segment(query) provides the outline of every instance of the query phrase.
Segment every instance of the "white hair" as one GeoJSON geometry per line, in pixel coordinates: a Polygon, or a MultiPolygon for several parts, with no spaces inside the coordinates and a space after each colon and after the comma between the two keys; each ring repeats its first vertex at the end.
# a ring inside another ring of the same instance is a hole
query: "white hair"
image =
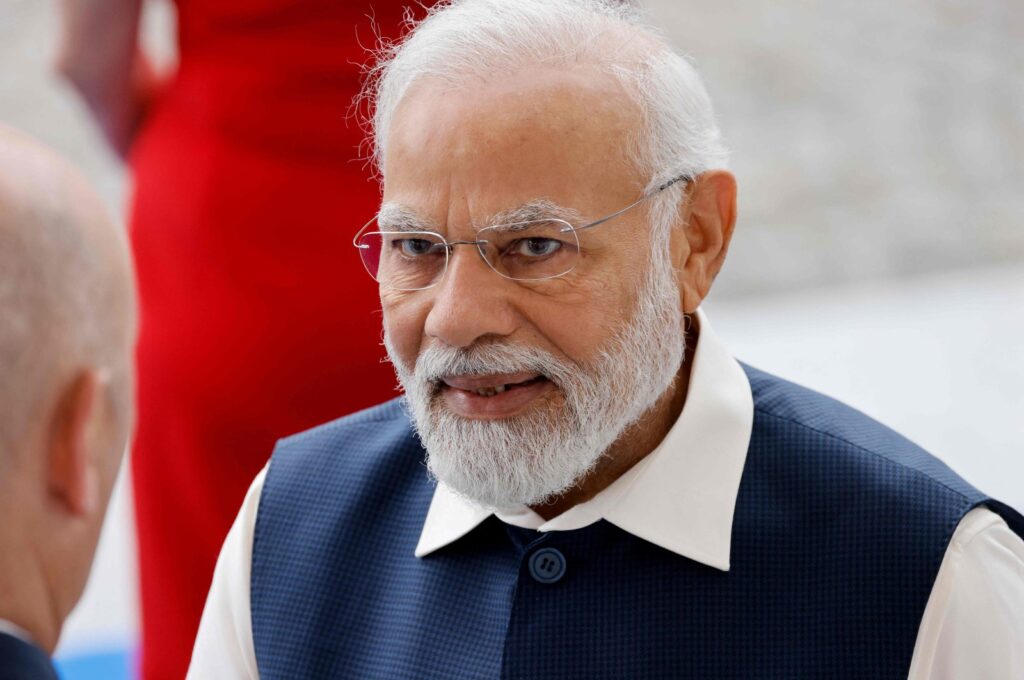
{"type": "MultiPolygon", "coordinates": [[[[698,72],[648,21],[640,8],[620,0],[448,0],[438,4],[398,43],[385,45],[372,69],[363,95],[373,109],[369,131],[379,172],[386,177],[384,162],[388,133],[396,108],[415,82],[427,76],[454,88],[537,64],[560,66],[591,64],[615,76],[638,103],[645,124],[634,139],[624,140],[634,164],[645,177],[648,191],[679,175],[694,177],[710,169],[725,167],[727,154],[709,97],[698,72]]],[[[678,184],[666,190],[651,203],[653,235],[665,238],[683,197],[683,188],[678,184]]]]}

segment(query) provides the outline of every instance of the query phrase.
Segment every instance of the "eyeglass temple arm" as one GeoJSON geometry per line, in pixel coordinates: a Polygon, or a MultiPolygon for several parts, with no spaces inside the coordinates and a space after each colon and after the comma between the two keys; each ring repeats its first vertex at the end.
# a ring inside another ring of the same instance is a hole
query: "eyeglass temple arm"
{"type": "Polygon", "coordinates": [[[365,245],[360,245],[359,240],[365,231],[376,221],[377,217],[375,216],[365,224],[360,229],[356,234],[353,239],[353,246],[360,249],[364,249],[370,247],[365,245]]]}
{"type": "Polygon", "coordinates": [[[687,174],[683,174],[671,179],[652,190],[624,208],[616,212],[606,216],[594,222],[575,228],[575,231],[578,231],[595,227],[613,219],[627,212],[641,203],[660,192],[677,183],[683,181],[689,182],[693,179],[687,174]]]}

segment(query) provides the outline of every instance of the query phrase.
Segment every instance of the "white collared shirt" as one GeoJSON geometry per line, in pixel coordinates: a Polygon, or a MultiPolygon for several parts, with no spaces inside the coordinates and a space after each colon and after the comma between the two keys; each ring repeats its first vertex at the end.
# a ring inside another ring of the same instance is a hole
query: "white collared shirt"
{"type": "MultiPolygon", "coordinates": [[[[658,447],[596,496],[547,521],[527,507],[490,510],[473,505],[440,483],[436,489],[415,553],[419,558],[456,541],[493,514],[506,523],[543,532],[579,529],[603,519],[638,537],[693,560],[728,572],[733,514],[753,423],[753,401],[747,375],[716,337],[702,311],[697,311],[700,334],[693,358],[688,394],[681,415],[658,447]]],[[[966,514],[951,539],[922,619],[909,676],[913,680],[933,679],[1024,678],[1024,544],[995,513],[980,507],[966,514]]],[[[257,475],[221,551],[199,630],[188,679],[192,680],[258,679],[251,627],[249,586],[253,535],[258,504],[266,470],[257,475]]]]}

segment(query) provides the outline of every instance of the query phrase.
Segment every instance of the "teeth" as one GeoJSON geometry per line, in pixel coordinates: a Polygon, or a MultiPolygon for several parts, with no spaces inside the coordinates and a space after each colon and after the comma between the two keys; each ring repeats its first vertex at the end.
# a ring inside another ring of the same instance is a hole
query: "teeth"
{"type": "Polygon", "coordinates": [[[479,395],[487,397],[494,396],[503,392],[506,391],[507,387],[506,385],[500,385],[498,386],[481,388],[474,391],[479,395]]]}

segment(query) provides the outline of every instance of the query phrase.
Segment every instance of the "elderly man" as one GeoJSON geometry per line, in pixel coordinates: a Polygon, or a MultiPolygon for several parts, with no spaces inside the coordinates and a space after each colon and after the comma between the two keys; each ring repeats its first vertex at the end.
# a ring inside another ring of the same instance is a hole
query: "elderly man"
{"type": "Polygon", "coordinates": [[[6,680],[56,678],[48,657],[55,647],[64,621],[79,598],[86,582],[108,501],[133,420],[131,358],[135,335],[135,304],[128,250],[123,232],[109,218],[99,199],[73,169],[33,140],[0,125],[0,429],[0,647],[0,676],[6,680]]]}
{"type": "Polygon", "coordinates": [[[438,7],[380,62],[373,90],[375,141],[384,190],[381,211],[354,238],[365,267],[380,285],[385,341],[406,397],[283,441],[254,484],[222,551],[194,652],[191,678],[392,678],[915,677],[1019,677],[1024,671],[1024,517],[973,489],[937,460],[868,418],[819,395],[735,362],[699,308],[725,258],[736,217],[736,190],[706,93],[697,74],[626,4],[605,0],[461,0],[438,7]]]}

